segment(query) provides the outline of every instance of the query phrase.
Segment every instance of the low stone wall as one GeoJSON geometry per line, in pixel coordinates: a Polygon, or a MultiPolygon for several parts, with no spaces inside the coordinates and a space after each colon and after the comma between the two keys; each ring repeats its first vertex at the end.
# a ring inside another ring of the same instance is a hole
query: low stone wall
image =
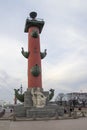
{"type": "Polygon", "coordinates": [[[15,116],[20,117],[26,117],[26,109],[23,104],[19,104],[21,105],[15,105],[14,108],[14,112],[15,116]]]}
{"type": "Polygon", "coordinates": [[[16,105],[14,108],[14,113],[16,117],[20,117],[33,118],[31,119],[36,118],[54,118],[52,117],[58,118],[58,116],[63,116],[64,115],[64,111],[63,107],[58,106],[56,105],[52,105],[50,104],[48,105],[43,108],[29,107],[24,107],[24,105],[16,105]]]}
{"type": "Polygon", "coordinates": [[[58,114],[56,110],[57,109],[49,108],[51,107],[47,108],[46,107],[42,108],[37,108],[27,109],[26,114],[27,117],[30,118],[44,118],[48,117],[49,118],[56,117],[58,114]]]}

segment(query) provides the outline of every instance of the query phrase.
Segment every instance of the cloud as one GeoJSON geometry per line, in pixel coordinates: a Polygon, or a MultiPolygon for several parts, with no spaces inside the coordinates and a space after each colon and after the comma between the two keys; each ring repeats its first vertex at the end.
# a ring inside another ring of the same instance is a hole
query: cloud
{"type": "Polygon", "coordinates": [[[0,102],[2,100],[6,102],[9,102],[14,103],[14,88],[20,88],[21,83],[21,79],[15,78],[11,76],[6,72],[2,70],[0,70],[0,94],[1,92],[0,97],[0,102]]]}
{"type": "Polygon", "coordinates": [[[59,89],[59,90],[68,92],[69,91],[78,91],[80,87],[84,89],[82,90],[86,90],[87,80],[87,73],[86,69],[87,63],[86,61],[87,57],[84,56],[84,53],[82,56],[82,52],[86,52],[86,48],[83,47],[81,51],[81,48],[76,51],[76,49],[74,53],[70,52],[67,53],[66,57],[65,57],[61,60],[60,58],[59,61],[55,60],[54,65],[53,65],[49,63],[44,63],[43,70],[43,77],[45,84],[48,88],[50,87],[54,87],[55,89],[59,89]],[[85,82],[85,87],[83,87],[84,85],[85,82]]]}
{"type": "Polygon", "coordinates": [[[7,71],[10,75],[12,75],[16,77],[17,75],[17,77],[21,77],[23,72],[27,73],[27,70],[24,68],[27,68],[27,60],[22,56],[21,51],[22,43],[19,43],[21,42],[16,40],[18,39],[12,39],[9,37],[5,37],[5,40],[4,37],[5,36],[1,37],[0,38],[0,43],[2,43],[0,47],[0,61],[1,59],[0,69],[7,71]]]}

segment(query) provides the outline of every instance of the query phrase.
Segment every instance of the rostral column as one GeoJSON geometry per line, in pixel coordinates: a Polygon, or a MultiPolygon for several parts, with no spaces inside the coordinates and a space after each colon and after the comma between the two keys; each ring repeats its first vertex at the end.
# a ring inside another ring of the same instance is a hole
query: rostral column
{"type": "Polygon", "coordinates": [[[40,34],[44,25],[44,21],[40,19],[36,19],[37,13],[35,12],[31,12],[30,14],[30,18],[27,18],[26,20],[24,32],[27,33],[28,33],[28,52],[25,52],[23,48],[22,47],[22,52],[23,56],[27,58],[28,60],[28,87],[29,89],[34,88],[42,88],[42,78],[41,63],[41,59],[43,59],[46,55],[46,50],[45,48],[44,52],[40,52],[40,34]]]}

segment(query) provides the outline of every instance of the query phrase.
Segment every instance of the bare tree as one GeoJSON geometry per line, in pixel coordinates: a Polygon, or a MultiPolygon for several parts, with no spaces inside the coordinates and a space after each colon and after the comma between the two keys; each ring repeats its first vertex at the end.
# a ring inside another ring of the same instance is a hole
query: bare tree
{"type": "Polygon", "coordinates": [[[58,104],[62,105],[63,99],[65,95],[64,93],[59,93],[55,99],[55,102],[58,104]]]}

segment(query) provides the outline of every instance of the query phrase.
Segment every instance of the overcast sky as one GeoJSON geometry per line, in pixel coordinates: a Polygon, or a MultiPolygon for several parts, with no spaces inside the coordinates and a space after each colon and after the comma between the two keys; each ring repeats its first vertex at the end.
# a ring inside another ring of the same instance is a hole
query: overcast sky
{"type": "Polygon", "coordinates": [[[41,18],[44,19],[45,23],[44,27],[41,34],[40,35],[40,39],[41,51],[43,51],[46,47],[47,51],[47,55],[46,58],[42,60],[42,72],[43,76],[42,77],[43,89],[48,91],[51,87],[55,89],[55,94],[62,92],[64,93],[71,92],[87,92],[87,0],[43,0],[45,1],[39,0],[1,0],[0,3],[0,100],[8,101],[9,102],[13,102],[14,96],[14,88],[20,88],[21,84],[22,84],[24,92],[27,88],[27,61],[21,54],[21,47],[24,47],[25,50],[27,50],[28,43],[27,38],[27,33],[24,33],[24,31],[25,21],[31,11],[36,11],[38,15],[37,14],[37,18],[41,18]]]}

